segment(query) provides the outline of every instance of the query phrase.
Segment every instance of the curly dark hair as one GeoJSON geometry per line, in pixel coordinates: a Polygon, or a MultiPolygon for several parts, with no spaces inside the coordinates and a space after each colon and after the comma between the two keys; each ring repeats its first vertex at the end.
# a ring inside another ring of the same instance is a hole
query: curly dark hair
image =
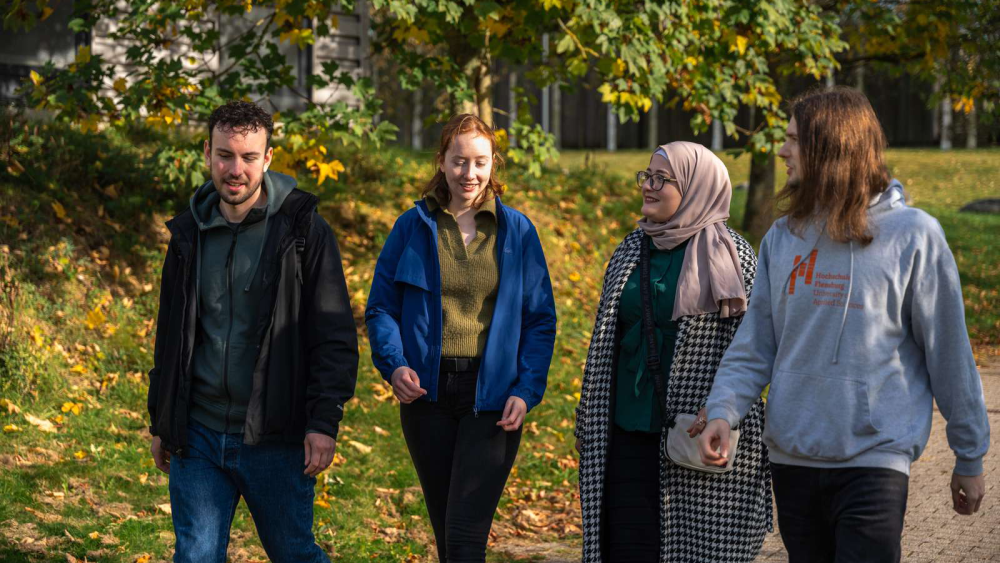
{"type": "Polygon", "coordinates": [[[247,101],[235,100],[227,103],[215,109],[210,116],[208,124],[209,147],[212,143],[212,134],[216,127],[222,132],[237,132],[244,134],[255,132],[264,127],[266,134],[266,143],[265,148],[269,146],[273,130],[273,120],[270,114],[258,105],[247,101]]]}

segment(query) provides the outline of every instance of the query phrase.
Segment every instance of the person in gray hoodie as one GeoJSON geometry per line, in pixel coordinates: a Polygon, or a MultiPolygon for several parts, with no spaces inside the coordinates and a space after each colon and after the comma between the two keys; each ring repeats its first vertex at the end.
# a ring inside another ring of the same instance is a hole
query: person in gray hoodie
{"type": "Polygon", "coordinates": [[[785,143],[779,152],[788,169],[788,182],[780,196],[786,208],[761,242],[756,282],[745,318],[720,365],[707,404],[709,423],[698,440],[704,462],[723,466],[729,453],[728,437],[769,383],[764,440],[769,449],[780,532],[791,562],[899,561],[910,465],[919,457],[930,435],[934,399],[947,422],[947,439],[957,458],[951,484],[955,512],[966,515],[978,511],[985,489],[983,462],[989,443],[989,427],[982,387],[968,337],[958,270],[939,223],[926,212],[907,206],[901,183],[891,179],[883,159],[886,138],[868,100],[857,90],[838,88],[809,93],[794,104],[785,143]]]}

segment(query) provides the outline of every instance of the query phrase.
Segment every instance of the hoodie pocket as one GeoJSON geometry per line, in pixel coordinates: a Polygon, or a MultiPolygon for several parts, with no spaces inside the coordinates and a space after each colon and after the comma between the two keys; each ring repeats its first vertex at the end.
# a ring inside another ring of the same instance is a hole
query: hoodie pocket
{"type": "Polygon", "coordinates": [[[867,384],[863,381],[833,378],[780,370],[772,382],[766,412],[767,435],[777,448],[790,455],[828,461],[840,461],[851,459],[871,446],[870,436],[879,433],[872,419],[867,384]]]}

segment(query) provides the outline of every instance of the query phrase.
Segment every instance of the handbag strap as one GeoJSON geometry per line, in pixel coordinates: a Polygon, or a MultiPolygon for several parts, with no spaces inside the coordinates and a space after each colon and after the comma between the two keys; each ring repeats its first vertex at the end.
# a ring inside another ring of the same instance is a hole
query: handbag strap
{"type": "Polygon", "coordinates": [[[651,295],[650,251],[649,249],[650,237],[646,235],[642,239],[640,254],[640,293],[642,308],[642,331],[646,341],[646,365],[653,379],[655,392],[657,396],[657,404],[661,413],[661,421],[665,430],[674,426],[674,419],[667,413],[664,383],[666,379],[664,375],[660,355],[656,345],[655,330],[655,323],[653,319],[653,309],[651,295]]]}

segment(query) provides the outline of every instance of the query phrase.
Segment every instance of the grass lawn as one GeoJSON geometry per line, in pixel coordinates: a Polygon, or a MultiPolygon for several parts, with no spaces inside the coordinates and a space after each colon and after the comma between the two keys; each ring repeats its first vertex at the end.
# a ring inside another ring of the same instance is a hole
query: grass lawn
{"type": "MultiPolygon", "coordinates": [[[[0,561],[158,561],[170,559],[173,543],[166,478],[154,468],[148,453],[145,406],[145,373],[150,367],[159,268],[167,239],[161,222],[184,202],[186,194],[162,194],[163,186],[122,183],[113,191],[81,181],[35,185],[0,171],[0,281],[7,271],[18,284],[14,330],[6,347],[0,344],[0,504],[0,561]]],[[[606,261],[622,236],[633,229],[639,200],[632,176],[647,164],[648,152],[592,153],[572,152],[540,180],[510,171],[505,201],[527,213],[539,229],[550,268],[559,316],[558,336],[545,401],[529,415],[519,458],[495,522],[491,561],[513,561],[516,556],[501,549],[510,541],[575,540],[580,534],[576,459],[572,451],[572,417],[606,261]]],[[[338,561],[429,561],[431,533],[416,478],[400,433],[397,404],[371,364],[366,337],[362,338],[357,398],[348,405],[334,466],[322,474],[317,485],[316,537],[338,561]]],[[[1000,217],[960,214],[956,210],[970,199],[999,195],[1000,151],[891,151],[889,161],[918,204],[939,218],[947,232],[963,276],[970,330],[981,356],[1000,345],[1000,301],[997,270],[1000,255],[991,241],[1000,235],[1000,217]]],[[[321,193],[321,210],[338,235],[359,330],[375,258],[395,219],[418,195],[431,170],[425,159],[403,151],[387,151],[378,156],[345,155],[346,174],[319,190],[307,179],[304,187],[321,193]]],[[[230,552],[232,561],[265,560],[245,505],[238,509],[230,552]]],[[[115,151],[156,151],[158,147],[94,143],[107,155],[115,151]]],[[[747,162],[726,157],[735,184],[747,178],[747,162]]],[[[738,226],[744,195],[734,197],[734,224],[738,226]]]]}

